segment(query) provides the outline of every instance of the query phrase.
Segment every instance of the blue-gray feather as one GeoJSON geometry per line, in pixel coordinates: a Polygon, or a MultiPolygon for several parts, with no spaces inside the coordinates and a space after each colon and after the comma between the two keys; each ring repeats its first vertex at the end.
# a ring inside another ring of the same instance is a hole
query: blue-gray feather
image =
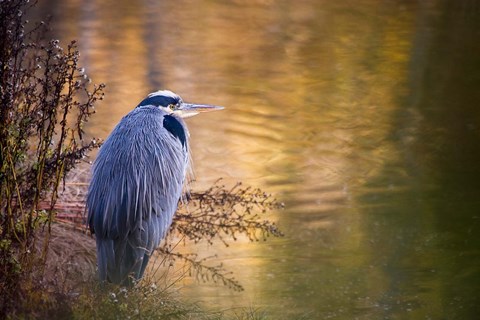
{"type": "Polygon", "coordinates": [[[180,198],[189,160],[187,148],[188,132],[182,120],[175,118],[180,127],[175,124],[175,132],[171,132],[164,127],[164,117],[172,117],[159,108],[147,105],[138,107],[125,116],[115,128],[102,146],[95,162],[87,199],[88,221],[91,231],[96,234],[99,275],[101,280],[121,284],[130,284],[130,275],[139,280],[143,274],[149,257],[165,235],[170,226],[180,198]]]}

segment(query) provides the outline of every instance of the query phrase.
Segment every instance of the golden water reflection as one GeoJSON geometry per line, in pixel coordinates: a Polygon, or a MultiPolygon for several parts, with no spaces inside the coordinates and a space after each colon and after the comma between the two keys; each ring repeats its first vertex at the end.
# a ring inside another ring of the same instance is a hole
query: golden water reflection
{"type": "MultiPolygon", "coordinates": [[[[187,101],[223,105],[226,110],[188,120],[197,180],[195,188],[206,188],[221,176],[228,185],[240,181],[272,192],[287,205],[285,210],[270,215],[285,230],[286,238],[256,244],[240,241],[228,249],[220,245],[199,247],[202,255],[218,254],[219,259],[247,289],[239,294],[211,284],[196,284],[185,278],[182,294],[216,309],[252,306],[262,306],[277,316],[339,319],[402,318],[406,316],[438,318],[446,313],[457,314],[455,307],[445,306],[445,299],[456,299],[465,305],[468,315],[475,300],[449,290],[447,279],[455,270],[441,267],[451,252],[443,248],[452,236],[436,229],[440,213],[437,195],[431,190],[438,190],[437,172],[431,169],[442,156],[439,150],[430,148],[432,139],[447,145],[455,143],[440,131],[424,129],[443,125],[428,119],[430,109],[442,105],[434,79],[428,79],[429,69],[439,67],[429,63],[429,54],[435,55],[436,35],[444,32],[442,21],[463,21],[444,14],[463,16],[469,10],[446,1],[415,2],[366,0],[354,3],[347,1],[267,1],[231,2],[207,1],[200,3],[189,1],[161,2],[92,1],[48,1],[40,3],[41,10],[57,12],[55,20],[62,39],[78,39],[87,71],[94,81],[107,83],[107,98],[89,124],[88,133],[96,137],[105,137],[119,119],[149,92],[164,88],[176,91],[187,101]]],[[[455,25],[459,34],[477,24],[478,17],[455,25]]],[[[475,34],[467,33],[467,39],[452,41],[451,51],[461,43],[470,43],[475,34]]],[[[456,100],[461,104],[464,96],[473,97],[468,85],[456,100]]],[[[477,159],[476,155],[464,159],[466,167],[477,159]]],[[[470,48],[471,58],[476,56],[478,45],[470,48]]]]}

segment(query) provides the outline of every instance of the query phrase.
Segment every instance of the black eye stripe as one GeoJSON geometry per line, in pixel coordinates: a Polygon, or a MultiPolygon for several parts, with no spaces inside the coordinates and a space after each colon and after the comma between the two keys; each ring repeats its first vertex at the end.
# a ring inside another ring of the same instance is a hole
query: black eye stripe
{"type": "Polygon", "coordinates": [[[149,105],[167,107],[170,105],[177,105],[179,102],[179,100],[172,97],[164,96],[152,96],[154,97],[149,97],[140,102],[140,103],[137,107],[149,105]]]}

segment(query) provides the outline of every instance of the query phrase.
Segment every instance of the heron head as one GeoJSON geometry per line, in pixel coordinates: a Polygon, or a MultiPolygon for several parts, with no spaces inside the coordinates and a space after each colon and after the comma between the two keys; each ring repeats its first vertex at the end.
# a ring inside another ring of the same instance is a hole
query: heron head
{"type": "Polygon", "coordinates": [[[185,103],[180,96],[168,90],[161,90],[149,94],[137,107],[152,105],[160,108],[168,114],[172,114],[182,118],[187,118],[198,114],[202,112],[207,112],[225,109],[223,107],[219,106],[201,104],[197,104],[185,103]]]}

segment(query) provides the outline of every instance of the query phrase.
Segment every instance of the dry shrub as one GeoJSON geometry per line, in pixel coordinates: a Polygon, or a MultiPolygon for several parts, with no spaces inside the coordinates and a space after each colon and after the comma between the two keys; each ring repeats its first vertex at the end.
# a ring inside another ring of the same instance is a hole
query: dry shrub
{"type": "MultiPolygon", "coordinates": [[[[0,200],[0,292],[0,313],[4,314],[16,308],[15,304],[29,294],[26,290],[35,287],[32,276],[42,271],[48,250],[50,227],[55,215],[54,207],[57,200],[57,189],[65,176],[87,152],[97,147],[95,141],[84,141],[82,136],[84,124],[92,114],[95,102],[102,98],[104,85],[93,86],[78,63],[79,54],[74,41],[62,48],[58,40],[42,41],[46,34],[45,23],[31,24],[25,20],[26,12],[31,6],[27,0],[0,1],[0,200]],[[46,231],[40,251],[36,250],[36,234],[40,227],[46,231]]],[[[39,300],[46,299],[44,294],[38,292],[39,300]]]]}

